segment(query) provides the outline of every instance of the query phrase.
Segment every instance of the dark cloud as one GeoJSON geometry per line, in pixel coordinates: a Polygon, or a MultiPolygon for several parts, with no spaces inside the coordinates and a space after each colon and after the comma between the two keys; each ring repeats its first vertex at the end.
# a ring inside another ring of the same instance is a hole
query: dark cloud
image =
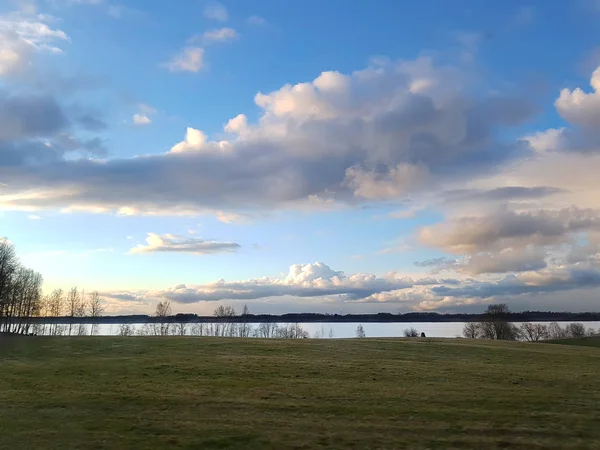
{"type": "Polygon", "coordinates": [[[455,260],[451,258],[443,257],[437,257],[439,258],[434,258],[426,260],[420,261],[415,261],[414,264],[418,267],[431,267],[444,266],[448,264],[451,264],[455,263],[455,260]]]}
{"type": "Polygon", "coordinates": [[[448,191],[444,193],[447,201],[501,201],[537,199],[544,198],[549,196],[567,192],[563,189],[546,186],[531,187],[515,186],[508,186],[487,190],[465,189],[448,191]]]}
{"type": "Polygon", "coordinates": [[[600,214],[598,210],[572,208],[557,211],[551,210],[543,210],[533,213],[519,213],[508,211],[499,212],[488,216],[458,218],[421,229],[419,237],[424,244],[431,245],[453,253],[471,253],[479,251],[492,249],[499,250],[505,248],[515,247],[519,248],[530,243],[540,245],[560,243],[565,240],[570,233],[581,231],[600,229],[600,214]]]}
{"type": "Polygon", "coordinates": [[[31,138],[52,136],[68,126],[68,121],[63,111],[54,98],[43,95],[9,95],[5,93],[0,93],[0,141],[14,141],[31,138]]]}
{"type": "Polygon", "coordinates": [[[588,288],[596,288],[600,286],[600,273],[596,269],[570,268],[568,269],[560,269],[520,276],[516,275],[510,275],[497,282],[483,282],[473,281],[460,287],[452,288],[441,286],[431,288],[432,292],[439,296],[443,296],[463,298],[489,298],[499,296],[515,296],[527,294],[542,294],[568,290],[588,288]]]}
{"type": "Polygon", "coordinates": [[[108,128],[107,123],[101,118],[90,113],[85,113],[75,118],[76,122],[85,129],[89,131],[102,131],[108,128]]]}

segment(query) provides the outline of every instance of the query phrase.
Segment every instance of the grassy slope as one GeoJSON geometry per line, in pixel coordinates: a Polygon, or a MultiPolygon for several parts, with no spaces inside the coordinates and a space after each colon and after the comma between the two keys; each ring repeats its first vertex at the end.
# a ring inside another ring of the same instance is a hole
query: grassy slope
{"type": "Polygon", "coordinates": [[[482,342],[461,340],[305,340],[291,341],[202,338],[29,338],[0,343],[0,448],[31,449],[234,448],[458,448],[600,448],[600,350],[592,348],[539,344],[482,342]]]}
{"type": "Polygon", "coordinates": [[[600,336],[596,336],[592,337],[588,337],[575,339],[573,338],[555,340],[545,341],[547,343],[566,345],[580,346],[593,347],[600,347],[600,336]]]}

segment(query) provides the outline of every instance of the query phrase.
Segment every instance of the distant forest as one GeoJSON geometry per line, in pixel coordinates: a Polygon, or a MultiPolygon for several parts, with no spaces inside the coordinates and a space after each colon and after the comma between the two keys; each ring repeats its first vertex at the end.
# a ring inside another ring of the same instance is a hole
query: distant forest
{"type": "MultiPolygon", "coordinates": [[[[194,314],[178,314],[172,315],[167,318],[147,315],[132,315],[89,317],[73,317],[67,316],[47,318],[43,317],[31,317],[33,323],[45,321],[49,319],[54,323],[79,323],[112,324],[127,323],[138,324],[159,322],[184,323],[213,323],[217,322],[238,323],[319,323],[323,322],[340,323],[406,323],[413,322],[417,323],[430,322],[475,322],[485,320],[487,314],[446,314],[431,312],[412,312],[403,314],[382,313],[372,314],[347,314],[291,313],[279,315],[257,314],[248,313],[241,315],[222,317],[213,315],[207,316],[201,316],[194,314]]],[[[600,321],[600,312],[569,313],[564,312],[526,311],[508,313],[505,317],[506,321],[515,322],[590,321],[600,321]]]]}

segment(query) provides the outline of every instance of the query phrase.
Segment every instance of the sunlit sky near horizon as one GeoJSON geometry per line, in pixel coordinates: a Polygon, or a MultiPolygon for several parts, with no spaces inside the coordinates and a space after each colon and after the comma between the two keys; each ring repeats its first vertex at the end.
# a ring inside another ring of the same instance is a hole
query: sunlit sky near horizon
{"type": "Polygon", "coordinates": [[[217,305],[250,306],[251,312],[339,312],[480,311],[490,302],[506,302],[514,310],[599,310],[600,292],[600,3],[593,0],[565,1],[324,1],[238,0],[219,3],[199,0],[3,0],[0,4],[0,236],[12,241],[23,264],[43,274],[45,291],[73,286],[102,292],[109,314],[151,312],[158,300],[171,299],[174,312],[210,313],[217,305]]]}

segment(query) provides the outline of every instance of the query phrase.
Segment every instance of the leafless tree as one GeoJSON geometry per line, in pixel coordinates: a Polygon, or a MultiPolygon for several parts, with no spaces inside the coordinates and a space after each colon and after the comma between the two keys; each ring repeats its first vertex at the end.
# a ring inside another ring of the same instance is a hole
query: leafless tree
{"type": "Polygon", "coordinates": [[[243,310],[241,317],[242,322],[238,327],[238,333],[239,337],[245,338],[250,337],[252,330],[252,325],[248,321],[248,317],[250,313],[247,305],[244,305],[243,310]]]}
{"type": "Polygon", "coordinates": [[[571,323],[567,325],[565,330],[568,337],[573,338],[582,338],[586,336],[586,331],[585,327],[583,323],[571,323]]]}
{"type": "Polygon", "coordinates": [[[205,330],[204,323],[200,322],[195,322],[191,327],[190,334],[193,336],[204,336],[205,330]]]}
{"type": "Polygon", "coordinates": [[[308,338],[309,336],[308,331],[304,330],[300,324],[296,323],[294,324],[288,324],[281,326],[276,327],[273,333],[273,337],[283,339],[295,339],[308,338]]]}
{"type": "Polygon", "coordinates": [[[548,338],[548,327],[543,324],[523,323],[520,327],[521,332],[521,336],[528,341],[534,342],[548,338]]]}
{"type": "Polygon", "coordinates": [[[121,336],[134,336],[135,332],[135,331],[132,325],[128,324],[120,324],[118,328],[118,335],[121,336]]]}
{"type": "Polygon", "coordinates": [[[560,326],[557,322],[553,322],[549,324],[548,329],[548,338],[551,339],[562,339],[566,337],[567,337],[565,330],[562,328],[560,326]]]}
{"type": "Polygon", "coordinates": [[[22,267],[19,263],[12,245],[8,240],[0,238],[0,331],[14,333],[26,334],[32,331],[32,317],[40,315],[41,311],[42,296],[41,289],[43,281],[41,275],[32,270],[22,267]]]}
{"type": "Polygon", "coordinates": [[[355,333],[357,338],[365,338],[366,336],[366,334],[362,324],[359,324],[357,328],[355,333]]]}
{"type": "Polygon", "coordinates": [[[485,315],[485,320],[479,323],[480,331],[480,337],[485,339],[508,340],[517,340],[519,336],[519,329],[512,323],[508,322],[507,317],[510,312],[506,304],[493,304],[488,306],[485,315]]]}
{"type": "Polygon", "coordinates": [[[419,334],[418,330],[413,327],[412,327],[404,330],[404,337],[418,337],[419,335],[419,334]]]}
{"type": "Polygon", "coordinates": [[[163,336],[169,336],[170,325],[168,321],[171,315],[171,304],[169,300],[165,300],[159,302],[156,307],[155,316],[159,320],[159,325],[155,334],[163,336]]]}
{"type": "Polygon", "coordinates": [[[77,287],[72,287],[67,294],[66,300],[67,314],[69,318],[68,335],[71,336],[73,327],[74,321],[78,314],[81,309],[80,302],[81,304],[81,297],[77,287]]]}
{"type": "Polygon", "coordinates": [[[600,330],[598,333],[594,328],[588,328],[586,332],[586,335],[589,337],[593,337],[599,334],[600,334],[600,330]]]}
{"type": "Polygon", "coordinates": [[[188,323],[182,322],[175,324],[174,330],[175,328],[174,334],[181,336],[186,336],[187,334],[188,327],[188,323]]]}
{"type": "Polygon", "coordinates": [[[334,337],[334,333],[332,328],[330,327],[328,335],[329,339],[333,339],[334,337]]]}
{"type": "Polygon", "coordinates": [[[270,338],[274,337],[274,333],[276,328],[277,328],[277,324],[272,322],[262,322],[258,327],[257,333],[258,337],[263,338],[270,338]]]}
{"type": "Polygon", "coordinates": [[[99,293],[95,291],[89,294],[87,305],[88,309],[88,315],[90,318],[92,323],[91,328],[91,336],[98,335],[99,325],[96,320],[103,315],[104,309],[99,293]]]}
{"type": "Polygon", "coordinates": [[[480,332],[479,324],[475,322],[470,322],[466,323],[463,329],[463,336],[468,339],[475,339],[479,338],[480,332]]]}
{"type": "Polygon", "coordinates": [[[231,337],[235,336],[236,326],[235,328],[235,323],[233,323],[236,313],[233,307],[220,305],[215,310],[213,314],[218,320],[214,323],[215,331],[214,335],[224,337],[222,336],[227,336],[231,337]]]}
{"type": "MultiPolygon", "coordinates": [[[[63,312],[64,302],[64,293],[62,289],[56,289],[51,293],[48,301],[49,305],[50,317],[57,318],[61,316],[63,312]]],[[[56,320],[55,320],[51,327],[50,334],[54,336],[62,334],[61,327],[56,320]]]]}

